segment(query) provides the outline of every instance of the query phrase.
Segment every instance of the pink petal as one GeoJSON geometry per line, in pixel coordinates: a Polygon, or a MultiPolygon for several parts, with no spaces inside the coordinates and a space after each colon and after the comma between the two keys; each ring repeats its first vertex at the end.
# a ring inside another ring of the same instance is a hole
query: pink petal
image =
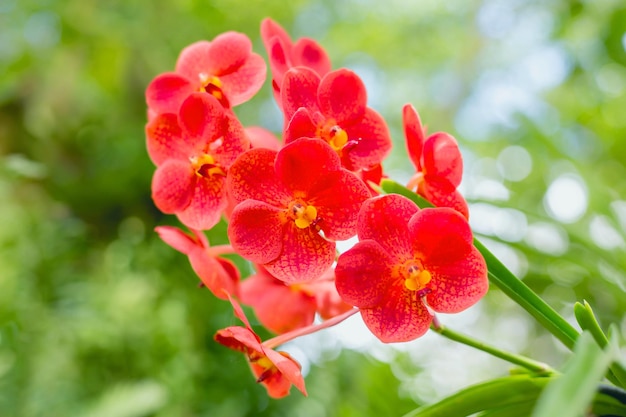
{"type": "Polygon", "coordinates": [[[290,120],[293,115],[300,107],[304,107],[314,112],[318,108],[317,101],[317,92],[320,81],[320,77],[311,69],[304,67],[297,67],[291,69],[285,73],[282,84],[280,88],[282,101],[282,106],[286,121],[290,120]]]}
{"type": "Polygon", "coordinates": [[[307,38],[300,38],[295,44],[292,51],[293,66],[303,66],[313,69],[321,78],[331,70],[331,62],[325,50],[314,40],[307,38]]]}
{"type": "Polygon", "coordinates": [[[259,148],[248,150],[243,154],[232,164],[227,173],[227,188],[230,196],[237,204],[247,199],[252,199],[266,202],[279,207],[284,206],[292,199],[291,195],[280,182],[275,173],[274,164],[276,157],[276,152],[267,149],[259,148]]]}
{"type": "Polygon", "coordinates": [[[170,159],[157,168],[152,180],[152,197],[155,204],[162,212],[169,214],[177,213],[186,208],[191,200],[194,190],[196,176],[191,166],[188,162],[170,159]]]}
{"type": "Polygon", "coordinates": [[[418,114],[414,107],[407,103],[403,108],[403,118],[404,132],[406,140],[406,145],[409,157],[418,172],[422,172],[421,159],[425,138],[425,132],[418,114]]]}
{"type": "Polygon", "coordinates": [[[257,352],[261,355],[263,351],[258,336],[248,327],[232,326],[219,330],[214,336],[214,340],[223,345],[229,348],[243,353],[247,355],[253,352],[257,352]]]}
{"type": "Polygon", "coordinates": [[[161,239],[167,244],[176,250],[187,255],[193,251],[194,249],[198,247],[198,242],[178,228],[170,226],[157,226],[155,229],[161,239]]]}
{"type": "Polygon", "coordinates": [[[187,98],[182,104],[180,108],[179,117],[181,126],[187,133],[194,148],[200,151],[213,139],[223,134],[226,121],[223,108],[216,98],[209,94],[201,93],[194,93],[187,98]]]}
{"type": "Polygon", "coordinates": [[[318,182],[314,188],[310,190],[310,203],[318,209],[318,216],[322,219],[319,225],[328,239],[335,240],[346,240],[357,234],[357,217],[363,202],[370,197],[370,193],[364,182],[347,170],[341,170],[337,175],[325,176],[333,179],[327,182],[322,180],[318,182]]]}
{"type": "Polygon", "coordinates": [[[211,257],[205,249],[197,246],[195,250],[188,256],[193,269],[206,287],[217,297],[221,299],[228,299],[228,294],[236,295],[238,291],[237,285],[239,280],[239,275],[238,271],[230,261],[222,259],[211,257]]]}
{"type": "Polygon", "coordinates": [[[313,280],[320,277],[332,264],[335,258],[335,243],[324,239],[311,228],[299,229],[293,221],[287,221],[282,238],[283,243],[283,252],[274,260],[264,265],[268,272],[287,284],[294,284],[313,280]]]}
{"type": "Polygon", "coordinates": [[[405,342],[413,340],[421,336],[427,332],[432,321],[432,317],[420,299],[416,300],[415,293],[410,291],[406,291],[402,289],[397,290],[391,295],[387,297],[384,304],[374,308],[360,310],[363,320],[372,333],[384,343],[401,342],[405,342]]]}
{"type": "Polygon", "coordinates": [[[426,296],[430,307],[439,312],[446,313],[456,313],[464,310],[474,304],[487,293],[488,285],[487,268],[484,259],[474,246],[471,251],[463,258],[455,262],[449,262],[438,265],[424,264],[431,273],[432,277],[428,287],[433,291],[426,296]]]}
{"type": "Polygon", "coordinates": [[[210,65],[209,69],[209,73],[217,76],[221,78],[221,76],[238,70],[248,58],[252,52],[252,44],[249,38],[244,34],[232,31],[224,33],[214,38],[209,48],[207,60],[210,65]]]}
{"type": "Polygon", "coordinates": [[[372,240],[364,240],[357,243],[350,249],[339,256],[335,272],[336,279],[335,283],[338,293],[346,303],[362,308],[372,308],[382,303],[389,287],[393,282],[391,275],[394,261],[380,244],[372,240]]]}
{"type": "Polygon", "coordinates": [[[163,73],[154,78],[148,86],[146,90],[146,101],[150,110],[155,113],[177,113],[180,105],[189,94],[193,93],[198,86],[188,79],[176,73],[163,73]]]}
{"type": "Polygon", "coordinates": [[[271,48],[267,45],[269,45],[271,40],[276,37],[282,41],[287,49],[290,50],[292,46],[290,37],[286,31],[276,22],[269,18],[265,18],[261,23],[261,28],[260,30],[262,39],[267,50],[271,48]]]}
{"type": "Polygon", "coordinates": [[[209,178],[197,178],[195,185],[193,195],[187,207],[183,210],[176,213],[180,221],[188,227],[193,229],[204,230],[210,229],[219,222],[222,212],[226,208],[227,202],[225,194],[225,177],[216,175],[209,178]]]}
{"type": "Polygon", "coordinates": [[[282,183],[293,193],[297,192],[308,193],[327,173],[341,170],[341,162],[335,151],[324,141],[319,139],[301,138],[286,145],[279,151],[276,157],[275,170],[282,183]]]}
{"type": "Polygon", "coordinates": [[[437,265],[456,262],[466,256],[473,249],[473,240],[472,233],[466,219],[460,214],[451,208],[428,208],[420,211],[411,218],[408,225],[409,232],[413,243],[413,251],[419,255],[423,262],[432,265],[437,265]]]}
{"type": "Polygon", "coordinates": [[[358,216],[358,235],[360,240],[371,239],[379,243],[395,259],[404,259],[412,256],[411,236],[407,225],[409,219],[419,211],[417,205],[407,198],[396,194],[389,194],[372,198],[364,203],[358,216]]]}
{"type": "Polygon", "coordinates": [[[381,162],[391,150],[392,143],[388,128],[382,116],[368,107],[358,124],[342,126],[348,135],[348,139],[356,141],[355,146],[344,148],[342,159],[347,159],[353,167],[347,169],[356,170],[363,168],[368,168],[381,162]]]}
{"type": "Polygon", "coordinates": [[[274,260],[280,255],[283,249],[283,240],[284,226],[286,219],[284,211],[263,202],[252,200],[246,200],[236,206],[232,213],[228,229],[228,237],[233,247],[239,255],[253,262],[265,264],[274,260]]]}
{"type": "Polygon", "coordinates": [[[450,134],[439,132],[428,137],[424,144],[422,160],[423,164],[422,168],[425,174],[446,178],[450,183],[456,187],[461,183],[463,167],[462,157],[457,142],[450,134]]]}
{"type": "Polygon", "coordinates": [[[467,219],[469,218],[469,209],[466,201],[459,191],[449,182],[443,178],[426,176],[420,185],[418,191],[420,194],[434,205],[438,207],[447,207],[452,208],[459,212],[467,219]]]}
{"type": "Polygon", "coordinates": [[[211,42],[204,40],[190,44],[182,50],[177,60],[175,72],[187,78],[200,87],[202,80],[199,74],[205,74],[206,76],[215,75],[210,72],[211,65],[209,51],[211,48],[211,42]]]}
{"type": "MultiPolygon", "coordinates": [[[[279,91],[284,77],[284,74],[293,66],[290,59],[289,46],[287,46],[284,41],[276,36],[265,43],[268,54],[269,62],[272,73],[274,87],[279,91]]],[[[277,101],[280,106],[280,100],[277,100],[277,101]]]]}
{"type": "Polygon", "coordinates": [[[266,78],[266,74],[267,70],[265,62],[261,56],[257,54],[251,54],[248,58],[236,71],[225,74],[219,77],[222,84],[222,90],[228,99],[232,107],[248,101],[260,90],[266,78]]]}
{"type": "Polygon", "coordinates": [[[281,147],[281,143],[277,136],[276,136],[270,131],[262,127],[258,126],[251,126],[245,128],[245,133],[249,140],[250,144],[252,148],[262,148],[269,149],[274,151],[278,151],[281,147]]]}
{"type": "Polygon", "coordinates": [[[263,349],[268,358],[276,367],[285,378],[306,396],[307,394],[305,387],[304,380],[298,363],[290,357],[286,357],[280,353],[264,347],[263,349]]]}
{"type": "Polygon", "coordinates": [[[316,301],[314,297],[297,288],[291,288],[275,278],[264,272],[260,272],[245,280],[242,284],[240,293],[242,302],[253,307],[256,315],[263,326],[276,333],[283,333],[312,324],[315,316],[316,308],[316,301]]]}
{"type": "Polygon", "coordinates": [[[250,149],[250,143],[246,132],[240,122],[235,116],[230,115],[226,117],[226,122],[221,136],[208,145],[211,155],[215,158],[215,162],[223,168],[228,169],[238,157],[246,151],[250,149]]]}
{"type": "Polygon", "coordinates": [[[160,114],[149,121],[145,128],[146,136],[146,142],[148,154],[155,165],[160,165],[168,159],[187,159],[193,151],[193,147],[186,142],[184,135],[179,125],[177,115],[169,112],[164,114],[160,114]]]}
{"type": "Polygon", "coordinates": [[[302,137],[313,138],[317,137],[317,127],[312,117],[309,109],[302,107],[295,112],[284,130],[283,136],[285,144],[292,142],[302,137]]]}
{"type": "Polygon", "coordinates": [[[350,124],[362,118],[366,108],[367,98],[365,87],[360,78],[352,71],[345,69],[341,69],[329,73],[323,77],[319,85],[318,96],[320,109],[326,117],[334,119],[339,125],[350,124]]]}

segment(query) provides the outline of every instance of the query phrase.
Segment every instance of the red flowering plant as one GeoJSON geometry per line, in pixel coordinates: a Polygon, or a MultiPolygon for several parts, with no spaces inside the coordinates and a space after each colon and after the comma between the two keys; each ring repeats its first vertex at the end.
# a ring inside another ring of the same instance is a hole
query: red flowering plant
{"type": "MultiPolygon", "coordinates": [[[[253,97],[266,77],[264,60],[251,51],[251,41],[244,35],[229,31],[210,42],[202,41],[183,49],[174,72],[158,75],[147,88],[148,122],[146,129],[148,154],[157,167],[151,184],[155,206],[165,213],[175,214],[192,234],[170,226],[156,227],[164,242],[186,255],[197,275],[215,297],[230,300],[236,315],[245,325],[218,329],[214,340],[245,355],[256,378],[273,398],[285,397],[293,384],[306,395],[303,376],[297,362],[287,353],[273,350],[291,340],[333,326],[358,313],[369,330],[385,344],[412,341],[430,329],[452,340],[477,348],[526,369],[526,381],[511,377],[471,389],[447,400],[415,411],[412,415],[467,415],[490,409],[486,396],[505,398],[529,379],[537,386],[561,384],[558,372],[547,365],[498,348],[453,331],[439,321],[437,314],[459,313],[475,305],[488,291],[491,281],[569,348],[586,352],[596,343],[598,363],[591,386],[604,375],[618,388],[626,384],[626,371],[614,358],[614,349],[596,322],[590,307],[578,304],[575,309],[582,335],[509,271],[486,247],[474,238],[468,221],[469,207],[458,190],[463,174],[462,156],[455,138],[444,131],[427,136],[416,110],[407,103],[402,112],[408,156],[416,171],[406,188],[384,176],[382,166],[393,144],[384,117],[367,105],[366,86],[356,73],[343,67],[332,71],[328,54],[312,39],[291,40],[286,31],[270,18],[261,24],[261,36],[269,57],[274,95],[283,114],[282,141],[266,129],[242,126],[233,107],[253,97]],[[211,246],[204,234],[222,219],[227,223],[227,245],[211,246]],[[277,336],[262,341],[247,319],[238,299],[255,313],[259,324],[277,336]],[[236,255],[255,271],[248,276],[223,255],[236,255]],[[349,241],[356,236],[358,241],[338,254],[338,241],[349,241]]],[[[542,390],[528,391],[522,400],[534,403],[542,390]]],[[[517,400],[501,399],[497,407],[508,410],[517,400]]],[[[558,394],[546,394],[548,403],[558,394]]]]}

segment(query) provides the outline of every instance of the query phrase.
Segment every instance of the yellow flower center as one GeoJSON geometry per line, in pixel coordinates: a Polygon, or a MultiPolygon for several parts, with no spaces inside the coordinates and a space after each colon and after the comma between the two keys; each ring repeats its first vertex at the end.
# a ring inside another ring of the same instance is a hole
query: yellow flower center
{"type": "Polygon", "coordinates": [[[223,106],[227,107],[228,102],[225,97],[222,90],[222,82],[218,77],[209,75],[205,73],[200,73],[199,76],[201,85],[198,91],[205,92],[214,96],[223,106]]]}
{"type": "Polygon", "coordinates": [[[208,154],[203,154],[198,157],[194,157],[190,158],[191,163],[194,170],[197,175],[201,177],[208,178],[217,175],[225,176],[227,174],[220,165],[216,163],[212,155],[208,154]]]}
{"type": "Polygon", "coordinates": [[[289,213],[291,217],[294,221],[297,227],[303,229],[307,228],[313,224],[317,218],[317,210],[314,206],[305,204],[301,202],[295,201],[289,208],[289,213]]]}
{"type": "Polygon", "coordinates": [[[348,136],[347,132],[338,125],[337,125],[335,121],[331,119],[324,124],[318,127],[316,134],[316,136],[321,138],[329,143],[329,144],[336,152],[340,152],[343,147],[347,144],[348,140],[348,136]]]}
{"type": "Polygon", "coordinates": [[[407,289],[411,291],[418,291],[424,289],[427,284],[431,281],[432,277],[430,272],[426,269],[422,269],[418,266],[413,263],[410,263],[404,272],[404,278],[405,276],[404,284],[407,289]]]}

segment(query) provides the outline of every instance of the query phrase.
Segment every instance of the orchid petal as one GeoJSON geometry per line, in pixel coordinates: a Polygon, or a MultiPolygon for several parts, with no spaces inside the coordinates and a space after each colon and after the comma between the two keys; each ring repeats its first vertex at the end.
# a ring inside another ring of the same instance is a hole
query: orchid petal
{"type": "Polygon", "coordinates": [[[197,86],[187,78],[176,73],[168,72],[156,76],[150,83],[146,89],[146,101],[150,110],[156,113],[177,113],[180,105],[184,100],[187,97],[196,90],[197,86]]]}
{"type": "Polygon", "coordinates": [[[364,240],[357,243],[350,249],[339,256],[335,272],[336,279],[335,283],[338,293],[346,303],[363,308],[372,308],[381,304],[386,296],[387,290],[392,282],[392,267],[394,262],[388,253],[380,244],[373,240],[364,240]]]}
{"type": "Polygon", "coordinates": [[[225,178],[219,175],[215,175],[208,178],[198,178],[195,185],[193,196],[185,209],[176,213],[181,222],[190,228],[201,230],[208,230],[217,224],[220,219],[222,210],[226,208],[227,202],[225,194],[225,178]]]}
{"type": "Polygon", "coordinates": [[[386,297],[384,304],[374,308],[361,310],[361,314],[364,322],[373,334],[384,343],[399,342],[405,342],[413,340],[421,336],[427,332],[432,321],[432,317],[426,307],[420,299],[416,299],[414,292],[405,290],[402,285],[400,288],[394,287],[394,293],[386,297]]]}
{"type": "Polygon", "coordinates": [[[277,174],[284,185],[293,192],[299,192],[306,193],[327,173],[341,170],[341,163],[339,157],[327,143],[319,139],[301,138],[286,145],[280,150],[276,157],[275,168],[277,174]]]}
{"type": "Polygon", "coordinates": [[[162,212],[169,214],[177,213],[186,208],[189,204],[193,195],[196,176],[191,166],[188,162],[171,159],[164,162],[155,172],[152,181],[152,197],[155,204],[162,212]]]}
{"type": "Polygon", "coordinates": [[[487,276],[487,269],[484,259],[474,246],[471,251],[464,258],[452,263],[448,262],[438,265],[425,264],[432,277],[428,287],[433,291],[427,295],[428,305],[436,311],[444,313],[456,313],[462,311],[476,303],[487,292],[489,284],[487,276]]]}
{"type": "Polygon", "coordinates": [[[256,148],[248,151],[243,154],[232,164],[227,173],[227,188],[230,196],[234,201],[238,203],[248,199],[252,199],[261,201],[281,207],[287,204],[292,198],[290,194],[277,178],[274,166],[277,153],[268,149],[256,148]]]}
{"type": "Polygon", "coordinates": [[[466,256],[471,251],[473,239],[470,227],[465,218],[455,210],[448,208],[426,208],[415,214],[408,223],[408,229],[412,239],[414,252],[418,254],[424,263],[436,265],[456,262],[466,256]]]}
{"type": "Polygon", "coordinates": [[[412,252],[411,237],[407,225],[407,220],[420,211],[416,204],[405,197],[395,194],[389,194],[372,198],[366,201],[361,207],[358,218],[358,235],[360,240],[371,239],[376,241],[390,254],[392,254],[394,259],[404,259],[410,256],[412,252]]]}
{"type": "MultiPolygon", "coordinates": [[[[332,264],[335,258],[335,243],[324,239],[311,228],[301,229],[296,226],[294,222],[288,222],[281,237],[284,244],[283,252],[274,260],[268,263],[264,263],[264,268],[278,279],[288,284],[292,284],[310,281],[320,277],[332,264]]],[[[271,238],[266,233],[265,240],[271,238]]]]}
{"type": "Polygon", "coordinates": [[[325,116],[333,119],[340,125],[349,124],[354,121],[359,120],[363,115],[366,109],[367,97],[365,87],[361,79],[352,71],[345,69],[341,69],[329,73],[323,77],[319,85],[318,93],[319,105],[320,109],[325,116]]]}
{"type": "Polygon", "coordinates": [[[311,69],[304,67],[296,67],[289,70],[285,73],[280,89],[281,91],[281,98],[284,115],[286,120],[290,120],[293,115],[300,107],[304,107],[314,111],[318,109],[317,100],[317,92],[320,81],[320,77],[311,69]]]}
{"type": "Polygon", "coordinates": [[[246,200],[236,206],[232,213],[228,229],[228,236],[233,247],[241,256],[253,262],[264,264],[275,260],[281,253],[283,249],[283,232],[286,219],[284,211],[266,203],[254,200],[246,200]]]}

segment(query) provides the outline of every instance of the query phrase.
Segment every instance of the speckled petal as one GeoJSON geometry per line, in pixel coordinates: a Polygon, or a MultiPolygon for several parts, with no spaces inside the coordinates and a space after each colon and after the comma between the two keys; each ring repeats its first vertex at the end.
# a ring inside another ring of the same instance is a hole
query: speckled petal
{"type": "Polygon", "coordinates": [[[410,104],[406,104],[403,108],[403,124],[407,150],[410,159],[416,170],[416,171],[421,172],[421,159],[425,138],[425,132],[418,114],[415,108],[410,104]]]}
{"type": "Polygon", "coordinates": [[[396,194],[389,194],[372,198],[364,203],[360,211],[358,218],[358,235],[360,240],[371,239],[376,241],[390,254],[392,254],[394,259],[405,259],[412,256],[411,236],[407,226],[408,220],[420,210],[415,204],[407,198],[396,194]]]}
{"type": "Polygon", "coordinates": [[[323,114],[329,119],[333,119],[341,126],[355,122],[362,118],[366,110],[367,96],[364,84],[358,76],[354,72],[347,69],[340,69],[326,74],[322,79],[319,86],[318,93],[319,107],[323,114]]]}
{"type": "Polygon", "coordinates": [[[432,278],[428,286],[432,291],[427,297],[430,307],[439,312],[446,313],[456,313],[462,311],[476,303],[488,290],[487,268],[484,259],[474,246],[471,251],[463,258],[453,263],[449,262],[437,265],[425,263],[425,267],[431,272],[432,278]]]}
{"type": "Polygon", "coordinates": [[[396,342],[405,342],[413,340],[421,336],[427,332],[432,321],[432,317],[425,306],[420,300],[415,298],[415,293],[404,289],[404,286],[393,287],[395,291],[387,296],[384,304],[374,308],[361,310],[361,314],[364,322],[371,332],[383,342],[387,343],[396,342]]]}
{"type": "Polygon", "coordinates": [[[148,122],[145,129],[147,150],[152,162],[156,165],[160,165],[168,159],[187,159],[193,152],[193,146],[186,141],[183,133],[178,122],[177,115],[172,113],[159,114],[148,122]]]}
{"type": "Polygon", "coordinates": [[[322,177],[309,192],[310,201],[318,210],[318,215],[321,220],[319,225],[328,239],[335,240],[346,240],[357,234],[357,220],[359,211],[364,201],[370,197],[370,192],[364,182],[351,172],[343,170],[322,177]]]}
{"type": "Polygon", "coordinates": [[[260,90],[266,78],[267,72],[267,68],[264,59],[259,55],[254,53],[249,55],[245,62],[236,71],[221,75],[219,78],[222,83],[222,89],[232,107],[248,101],[260,90]]]}
{"type": "Polygon", "coordinates": [[[247,200],[236,206],[232,213],[228,229],[228,236],[233,247],[240,255],[249,260],[261,264],[265,264],[274,260],[280,255],[283,249],[283,237],[286,219],[286,215],[284,211],[261,201],[247,200]]]}
{"type": "Polygon", "coordinates": [[[392,279],[391,275],[394,262],[382,246],[372,240],[365,240],[355,244],[352,248],[340,255],[335,271],[336,279],[335,283],[339,294],[346,303],[362,308],[371,308],[379,305],[383,302],[392,279]]]}
{"type": "Polygon", "coordinates": [[[413,245],[413,251],[425,262],[435,265],[443,265],[457,262],[465,257],[473,247],[473,237],[467,220],[458,212],[450,208],[428,208],[420,211],[410,218],[408,227],[413,245]]]}
{"type": "Polygon", "coordinates": [[[189,204],[193,195],[196,177],[191,165],[187,162],[170,159],[157,168],[152,179],[152,197],[155,204],[162,212],[169,214],[177,213],[185,209],[189,204]]]}
{"type": "Polygon", "coordinates": [[[280,207],[285,206],[292,199],[291,195],[277,177],[274,166],[277,153],[271,150],[262,148],[256,148],[248,151],[238,157],[228,170],[227,177],[227,186],[230,197],[237,203],[241,202],[247,199],[252,199],[265,202],[280,207]]]}
{"type": "Polygon", "coordinates": [[[146,90],[146,101],[150,110],[156,114],[165,113],[177,113],[181,103],[192,93],[199,87],[185,77],[172,72],[169,72],[158,75],[151,81],[146,90]]]}
{"type": "Polygon", "coordinates": [[[283,184],[292,192],[301,192],[307,194],[324,175],[341,170],[341,163],[339,157],[327,143],[319,139],[301,138],[286,145],[280,150],[276,157],[275,168],[277,174],[283,184]]]}
{"type": "Polygon", "coordinates": [[[194,93],[187,98],[182,104],[180,108],[179,115],[180,124],[188,136],[189,140],[196,150],[200,151],[204,149],[209,142],[215,138],[222,135],[226,128],[226,120],[223,108],[214,96],[203,93],[194,93]]]}
{"type": "Polygon", "coordinates": [[[343,153],[342,160],[349,162],[345,164],[350,170],[366,169],[381,162],[390,152],[392,145],[389,130],[382,116],[368,107],[358,123],[349,125],[340,126],[345,129],[348,135],[349,140],[357,141],[355,145],[344,148],[343,153]]]}
{"type": "Polygon", "coordinates": [[[462,179],[463,165],[462,156],[455,138],[448,134],[443,132],[437,132],[427,138],[424,144],[422,159],[423,166],[422,167],[426,174],[441,177],[447,179],[453,186],[458,187],[462,179]]]}
{"type": "Polygon", "coordinates": [[[309,68],[303,67],[296,67],[289,70],[285,73],[282,84],[280,88],[282,105],[283,110],[286,120],[290,120],[293,115],[299,108],[304,107],[312,111],[318,110],[317,97],[317,91],[320,81],[319,75],[309,68]]]}
{"type": "Polygon", "coordinates": [[[269,263],[264,263],[264,267],[275,277],[288,284],[292,284],[310,281],[320,277],[332,264],[335,258],[335,243],[324,239],[311,228],[301,229],[296,226],[294,222],[288,221],[285,227],[283,236],[284,248],[279,257],[269,263]]]}
{"type": "Polygon", "coordinates": [[[176,213],[179,220],[189,228],[201,230],[208,230],[214,226],[219,222],[222,212],[226,208],[227,202],[225,194],[225,177],[216,175],[209,178],[198,178],[195,184],[193,196],[188,205],[183,211],[176,213]]]}

